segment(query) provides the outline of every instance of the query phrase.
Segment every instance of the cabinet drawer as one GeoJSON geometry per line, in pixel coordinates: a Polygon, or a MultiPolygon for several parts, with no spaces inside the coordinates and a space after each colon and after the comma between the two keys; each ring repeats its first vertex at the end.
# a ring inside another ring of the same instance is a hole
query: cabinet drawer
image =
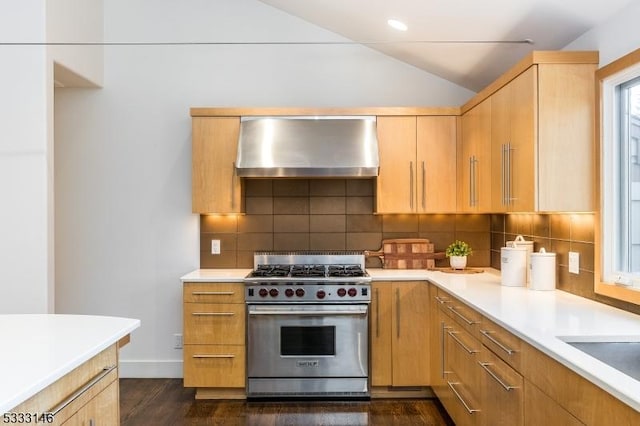
{"type": "Polygon", "coordinates": [[[442,402],[448,413],[454,421],[457,426],[470,426],[481,425],[481,411],[479,403],[471,394],[469,386],[463,382],[459,376],[454,372],[447,372],[446,377],[447,391],[444,395],[442,402]]]}
{"type": "Polygon", "coordinates": [[[479,395],[480,385],[480,369],[478,363],[480,359],[482,345],[474,338],[469,335],[466,331],[462,330],[457,327],[453,327],[452,329],[446,330],[446,340],[447,366],[446,370],[454,372],[457,377],[473,395],[476,399],[479,395]]]}
{"type": "Polygon", "coordinates": [[[188,303],[184,305],[184,340],[185,344],[228,344],[245,345],[245,304],[218,304],[188,303]]]}
{"type": "Polygon", "coordinates": [[[185,283],[183,287],[183,301],[187,303],[244,303],[244,284],[240,283],[185,283]]]}
{"type": "Polygon", "coordinates": [[[525,426],[553,425],[574,426],[580,426],[585,424],[572,415],[556,402],[531,383],[526,380],[524,382],[524,390],[527,396],[524,402],[524,412],[525,426]]]}
{"type": "Polygon", "coordinates": [[[450,296],[450,302],[446,304],[446,311],[451,318],[459,325],[474,337],[480,340],[480,327],[482,320],[482,315],[462,302],[453,297],[450,296]]]}
{"type": "MultiPolygon", "coordinates": [[[[114,383],[117,391],[118,376],[117,363],[117,344],[114,344],[81,365],[10,411],[14,413],[54,413],[53,426],[60,425],[71,419],[75,413],[90,402],[105,389],[114,383]]],[[[118,407],[117,399],[109,400],[110,408],[118,407]]]]}
{"type": "Polygon", "coordinates": [[[522,426],[524,421],[524,400],[523,377],[493,353],[485,349],[480,357],[478,364],[481,370],[482,396],[483,421],[485,425],[501,426],[522,426]]]}
{"type": "Polygon", "coordinates": [[[240,345],[184,345],[184,387],[208,387],[241,388],[245,388],[245,347],[240,345]]]}
{"type": "Polygon", "coordinates": [[[519,371],[522,366],[522,341],[517,337],[505,329],[484,317],[480,328],[481,342],[509,365],[519,371]]]}

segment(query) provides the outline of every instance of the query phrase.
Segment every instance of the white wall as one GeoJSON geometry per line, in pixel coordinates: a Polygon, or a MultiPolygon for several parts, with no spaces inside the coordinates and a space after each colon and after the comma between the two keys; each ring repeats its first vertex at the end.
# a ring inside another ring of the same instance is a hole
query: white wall
{"type": "MultiPolygon", "coordinates": [[[[46,0],[46,7],[47,23],[46,27],[47,41],[51,43],[99,43],[103,41],[103,0],[46,0]]],[[[91,46],[81,46],[77,45],[67,46],[54,45],[49,48],[50,55],[56,63],[55,74],[58,85],[91,87],[101,86],[103,78],[103,47],[99,45],[91,46]]]]}
{"type": "Polygon", "coordinates": [[[605,23],[589,31],[568,45],[564,47],[564,50],[599,50],[600,54],[600,65],[603,66],[634,50],[640,48],[640,31],[637,30],[640,19],[640,2],[635,1],[615,15],[605,23]]]}
{"type": "MultiPolygon", "coordinates": [[[[125,376],[148,377],[180,377],[182,352],[173,348],[172,334],[182,332],[180,276],[199,267],[198,216],[191,213],[191,143],[189,107],[196,106],[436,106],[462,105],[474,93],[371,50],[356,46],[265,46],[196,45],[187,46],[105,46],[104,89],[57,89],[56,94],[56,311],[139,317],[143,324],[122,352],[122,372],[125,376]]],[[[321,41],[343,39],[254,0],[161,0],[105,0],[105,41],[321,41]]]]}
{"type": "MultiPolygon", "coordinates": [[[[6,46],[0,46],[0,80],[3,84],[0,100],[0,313],[45,313],[51,311],[53,307],[51,242],[49,232],[52,216],[49,168],[51,154],[49,147],[50,118],[48,106],[51,102],[50,70],[47,66],[47,52],[44,46],[6,46]]],[[[17,2],[0,2],[0,39],[4,42],[41,42],[45,40],[45,6],[41,0],[26,0],[17,2]]]]}

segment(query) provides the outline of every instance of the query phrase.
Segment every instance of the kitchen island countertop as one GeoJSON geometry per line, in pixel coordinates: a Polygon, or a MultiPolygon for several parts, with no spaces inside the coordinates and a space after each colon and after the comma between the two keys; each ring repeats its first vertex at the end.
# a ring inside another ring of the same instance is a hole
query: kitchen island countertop
{"type": "Polygon", "coordinates": [[[0,354],[0,414],[7,412],[28,399],[127,335],[140,326],[140,321],[135,319],[99,316],[42,314],[0,315],[0,335],[4,346],[0,354]]]}

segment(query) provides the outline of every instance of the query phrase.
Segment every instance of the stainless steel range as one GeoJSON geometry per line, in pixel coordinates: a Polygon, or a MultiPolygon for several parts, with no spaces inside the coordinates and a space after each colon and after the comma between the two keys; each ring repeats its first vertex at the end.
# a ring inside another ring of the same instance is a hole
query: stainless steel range
{"type": "Polygon", "coordinates": [[[252,398],[319,398],[324,397],[369,398],[368,369],[368,315],[370,299],[370,278],[364,268],[364,254],[357,252],[261,252],[254,255],[254,269],[245,279],[247,308],[247,397],[252,398]]]}

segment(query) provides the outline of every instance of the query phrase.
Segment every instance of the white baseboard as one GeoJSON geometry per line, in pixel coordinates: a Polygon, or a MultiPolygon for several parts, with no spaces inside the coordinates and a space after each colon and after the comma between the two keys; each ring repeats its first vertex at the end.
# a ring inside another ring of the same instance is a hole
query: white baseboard
{"type": "Polygon", "coordinates": [[[165,361],[153,360],[120,360],[119,365],[119,376],[122,378],[183,378],[183,360],[169,360],[165,361]]]}

